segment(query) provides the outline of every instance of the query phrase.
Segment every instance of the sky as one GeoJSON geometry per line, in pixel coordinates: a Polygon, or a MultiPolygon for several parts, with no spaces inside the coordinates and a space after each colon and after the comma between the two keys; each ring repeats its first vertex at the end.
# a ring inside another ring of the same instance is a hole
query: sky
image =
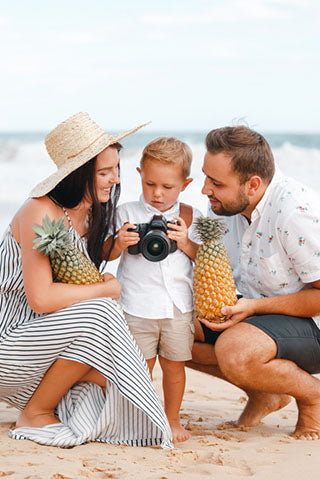
{"type": "Polygon", "coordinates": [[[284,132],[320,132],[320,2],[315,0],[53,0],[0,0],[0,131],[50,130],[67,117],[80,111],[88,111],[92,118],[109,131],[126,129],[147,121],[152,120],[150,128],[156,130],[180,130],[201,131],[245,121],[251,127],[261,131],[284,132]]]}

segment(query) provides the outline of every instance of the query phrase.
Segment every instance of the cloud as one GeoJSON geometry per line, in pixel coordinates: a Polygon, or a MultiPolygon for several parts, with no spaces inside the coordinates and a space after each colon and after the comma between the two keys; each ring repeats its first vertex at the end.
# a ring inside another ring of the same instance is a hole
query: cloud
{"type": "Polygon", "coordinates": [[[74,32],[65,32],[57,34],[57,40],[59,43],[71,45],[86,45],[100,43],[104,39],[98,35],[94,35],[92,31],[85,32],[77,31],[74,32]]]}
{"type": "Polygon", "coordinates": [[[7,26],[9,23],[8,19],[5,17],[0,17],[0,26],[7,26]]]}
{"type": "Polygon", "coordinates": [[[140,21],[144,24],[161,27],[182,26],[193,26],[201,24],[224,23],[231,23],[243,21],[259,21],[287,19],[292,16],[296,9],[305,8],[309,2],[302,0],[257,0],[253,2],[252,0],[228,0],[220,4],[209,2],[198,3],[197,8],[193,10],[190,8],[186,11],[175,10],[169,13],[164,13],[158,12],[154,14],[145,13],[140,17],[140,21]]]}

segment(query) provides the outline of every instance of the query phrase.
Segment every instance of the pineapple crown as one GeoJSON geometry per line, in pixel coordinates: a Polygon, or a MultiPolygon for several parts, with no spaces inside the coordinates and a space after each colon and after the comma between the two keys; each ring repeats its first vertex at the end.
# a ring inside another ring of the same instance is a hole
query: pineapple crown
{"type": "Polygon", "coordinates": [[[220,241],[221,237],[225,232],[226,226],[222,219],[218,218],[212,219],[214,218],[200,216],[202,217],[197,217],[195,221],[196,227],[196,231],[198,236],[203,243],[210,241],[220,241]]]}
{"type": "Polygon", "coordinates": [[[70,236],[68,230],[64,224],[64,219],[60,218],[57,222],[54,218],[52,222],[47,214],[42,221],[42,225],[35,224],[32,228],[36,234],[36,237],[33,241],[34,244],[33,249],[38,249],[39,251],[47,256],[50,256],[55,253],[61,254],[60,253],[67,249],[71,242],[70,236]]]}

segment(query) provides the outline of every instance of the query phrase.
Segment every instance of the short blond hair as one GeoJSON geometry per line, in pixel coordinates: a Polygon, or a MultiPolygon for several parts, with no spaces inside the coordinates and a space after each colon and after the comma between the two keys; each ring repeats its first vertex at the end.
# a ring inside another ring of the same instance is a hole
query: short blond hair
{"type": "Polygon", "coordinates": [[[176,164],[181,165],[184,178],[187,178],[190,174],[192,158],[192,151],[188,145],[174,137],[158,137],[147,144],[142,153],[140,164],[141,169],[143,169],[143,165],[146,159],[156,160],[164,164],[176,164]]]}

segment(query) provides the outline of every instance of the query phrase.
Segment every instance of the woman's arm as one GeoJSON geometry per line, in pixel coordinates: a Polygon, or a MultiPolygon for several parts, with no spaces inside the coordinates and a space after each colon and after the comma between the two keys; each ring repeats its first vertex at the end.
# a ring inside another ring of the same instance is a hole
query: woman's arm
{"type": "Polygon", "coordinates": [[[44,216],[48,214],[51,219],[61,217],[60,210],[54,205],[49,204],[44,198],[38,199],[32,199],[27,202],[18,213],[13,223],[13,229],[21,246],[22,264],[22,269],[25,292],[30,307],[37,313],[47,313],[59,310],[66,307],[84,300],[102,297],[108,297],[117,298],[120,293],[120,285],[117,279],[108,275],[103,283],[99,283],[90,285],[77,285],[58,283],[54,283],[52,279],[52,273],[49,259],[37,250],[33,250],[33,240],[35,236],[32,225],[41,223],[44,216]]]}

